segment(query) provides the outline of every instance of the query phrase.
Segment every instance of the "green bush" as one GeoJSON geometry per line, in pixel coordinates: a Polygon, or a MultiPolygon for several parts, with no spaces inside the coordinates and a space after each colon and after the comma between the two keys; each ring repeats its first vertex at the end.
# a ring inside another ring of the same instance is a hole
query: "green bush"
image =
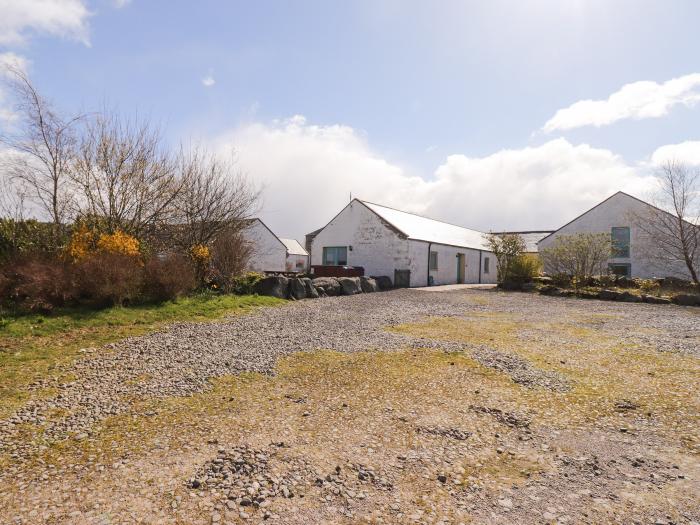
{"type": "Polygon", "coordinates": [[[231,287],[230,291],[235,294],[242,295],[251,294],[255,293],[255,288],[257,284],[264,276],[264,274],[253,272],[248,272],[240,276],[231,279],[231,287]]]}

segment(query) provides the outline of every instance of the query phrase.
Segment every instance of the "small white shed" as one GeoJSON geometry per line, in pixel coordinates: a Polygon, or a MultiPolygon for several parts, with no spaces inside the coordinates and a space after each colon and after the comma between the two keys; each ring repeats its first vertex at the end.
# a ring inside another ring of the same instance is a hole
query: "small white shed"
{"type": "Polygon", "coordinates": [[[308,237],[311,247],[311,265],[346,265],[363,267],[366,275],[390,277],[396,286],[419,286],[462,283],[496,283],[496,260],[485,244],[484,233],[376,204],[354,199],[324,227],[308,237]]]}
{"type": "Polygon", "coordinates": [[[286,256],[286,272],[306,272],[309,268],[309,253],[303,248],[299,242],[294,239],[280,238],[280,239],[285,246],[287,251],[286,256]]]}
{"type": "Polygon", "coordinates": [[[252,248],[252,252],[249,263],[248,270],[266,273],[303,272],[307,270],[309,255],[295,239],[281,239],[258,218],[251,220],[244,233],[245,238],[252,248]]]}

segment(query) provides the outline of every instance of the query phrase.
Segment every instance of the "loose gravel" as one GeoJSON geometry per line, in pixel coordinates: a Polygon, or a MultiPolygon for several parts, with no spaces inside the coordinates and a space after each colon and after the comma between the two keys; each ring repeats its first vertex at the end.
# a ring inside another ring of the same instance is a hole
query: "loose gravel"
{"type": "MultiPolygon", "coordinates": [[[[0,472],[0,481],[9,486],[22,477],[24,461],[44,445],[23,437],[28,425],[41,428],[43,442],[91,438],[100,421],[111,415],[135,412],[137,401],[174,396],[188,396],[210,388],[210,379],[244,371],[272,374],[279,358],[293,353],[323,349],[345,352],[373,350],[433,349],[470,354],[478,362],[509,377],[514,382],[530,390],[544,389],[557,396],[575,386],[560,374],[539,369],[526,359],[486,345],[434,340],[386,330],[399,325],[423,321],[430,317],[465,317],[473,322],[481,314],[504,314],[539,322],[567,319],[573,326],[588,329],[631,345],[700,357],[699,309],[672,306],[600,302],[491,291],[434,293],[410,290],[392,292],[301,301],[207,324],[183,323],[149,335],[127,339],[101,348],[84,349],[84,357],[62,371],[71,381],[50,378],[33,385],[32,389],[54,388],[55,395],[30,402],[9,419],[0,422],[0,455],[10,453],[10,467],[0,472]]],[[[514,521],[533,522],[572,521],[569,500],[585,510],[587,499],[602,507],[615,501],[613,495],[635,486],[654,491],[685,479],[685,467],[656,458],[650,434],[629,435],[626,428],[599,435],[586,450],[577,434],[572,434],[570,447],[551,453],[549,439],[567,440],[566,433],[547,434],[525,414],[509,410],[506,405],[485,400],[463,406],[464,412],[503,427],[489,437],[476,426],[457,426],[441,420],[439,410],[433,416],[437,419],[418,422],[419,412],[395,417],[388,407],[386,416],[407,425],[409,421],[421,444],[378,466],[354,459],[319,473],[306,459],[287,452],[286,443],[271,443],[269,447],[244,444],[222,447],[181,480],[181,487],[212,503],[211,523],[223,522],[228,514],[245,521],[254,517],[288,523],[266,507],[299,500],[299,491],[314,487],[322,501],[350,519],[362,514],[379,492],[386,494],[384,519],[428,523],[417,511],[407,516],[395,488],[405,470],[417,473],[422,481],[446,489],[450,503],[423,502],[439,509],[460,509],[482,521],[502,522],[506,515],[514,521]],[[529,481],[524,491],[500,489],[472,481],[468,490],[454,480],[470,477],[458,462],[490,447],[499,458],[524,457],[534,450],[551,458],[553,470],[529,481]]],[[[518,325],[519,336],[540,345],[544,352],[568,341],[572,334],[539,333],[525,322],[518,325]]],[[[308,421],[316,415],[303,396],[288,394],[284,399],[304,405],[301,417],[308,421]]],[[[640,407],[633,400],[621,399],[614,404],[617,411],[634,415],[640,407]]],[[[697,512],[684,510],[689,522],[698,518],[697,512]]],[[[642,524],[651,514],[634,511],[642,524]]],[[[670,523],[672,519],[660,515],[658,523],[670,523]]]]}
{"type": "MultiPolygon", "coordinates": [[[[295,352],[322,349],[349,352],[371,349],[389,350],[408,347],[423,348],[441,348],[447,351],[463,351],[469,347],[458,343],[438,341],[392,333],[387,328],[432,317],[451,317],[473,312],[498,310],[504,312],[520,313],[526,308],[533,319],[548,319],[554,308],[560,316],[562,310],[570,309],[578,315],[589,312],[598,315],[610,314],[609,321],[594,328],[623,337],[635,344],[654,346],[660,350],[700,354],[700,334],[697,309],[649,305],[635,305],[544,297],[528,294],[504,294],[484,292],[495,305],[476,305],[462,292],[436,293],[408,290],[295,302],[283,307],[263,308],[252,314],[213,323],[180,323],[146,336],[129,338],[101,349],[85,349],[85,357],[69,369],[75,380],[62,383],[55,378],[37,382],[32,388],[53,387],[59,391],[55,397],[32,401],[6,421],[0,421],[0,453],[9,450],[15,460],[33,451],[33,444],[16,440],[19,426],[25,424],[41,425],[44,439],[51,441],[61,440],[71,435],[80,438],[88,437],[92,427],[105,417],[122,413],[130,407],[133,399],[189,395],[210,387],[209,379],[243,371],[271,373],[279,357],[295,352]],[[66,417],[48,418],[47,412],[65,411],[66,417]],[[641,333],[628,330],[630,323],[647,329],[641,333]]],[[[568,390],[569,384],[556,374],[536,369],[522,359],[481,346],[472,353],[482,364],[507,373],[515,381],[530,387],[542,387],[557,391],[568,390]]]]}

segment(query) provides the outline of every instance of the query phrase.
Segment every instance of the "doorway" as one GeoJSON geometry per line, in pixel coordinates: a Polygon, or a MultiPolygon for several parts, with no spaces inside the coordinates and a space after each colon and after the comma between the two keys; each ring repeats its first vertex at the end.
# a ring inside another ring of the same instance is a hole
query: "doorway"
{"type": "Polygon", "coordinates": [[[457,284],[464,284],[465,280],[466,266],[466,261],[465,254],[461,253],[457,253],[457,284]]]}

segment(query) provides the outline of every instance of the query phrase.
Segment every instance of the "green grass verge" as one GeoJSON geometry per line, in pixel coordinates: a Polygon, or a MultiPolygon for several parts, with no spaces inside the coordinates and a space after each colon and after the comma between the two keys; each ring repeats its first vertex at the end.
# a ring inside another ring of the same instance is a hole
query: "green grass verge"
{"type": "Polygon", "coordinates": [[[216,319],[228,314],[241,313],[256,307],[277,305],[284,302],[270,297],[203,294],[159,304],[140,305],[131,307],[115,307],[98,310],[83,308],[60,309],[49,315],[0,315],[0,418],[5,417],[27,400],[29,394],[26,389],[26,385],[50,374],[57,365],[64,364],[75,358],[81,348],[98,346],[130,336],[141,335],[155,330],[168,323],[183,321],[206,321],[216,319]]]}

